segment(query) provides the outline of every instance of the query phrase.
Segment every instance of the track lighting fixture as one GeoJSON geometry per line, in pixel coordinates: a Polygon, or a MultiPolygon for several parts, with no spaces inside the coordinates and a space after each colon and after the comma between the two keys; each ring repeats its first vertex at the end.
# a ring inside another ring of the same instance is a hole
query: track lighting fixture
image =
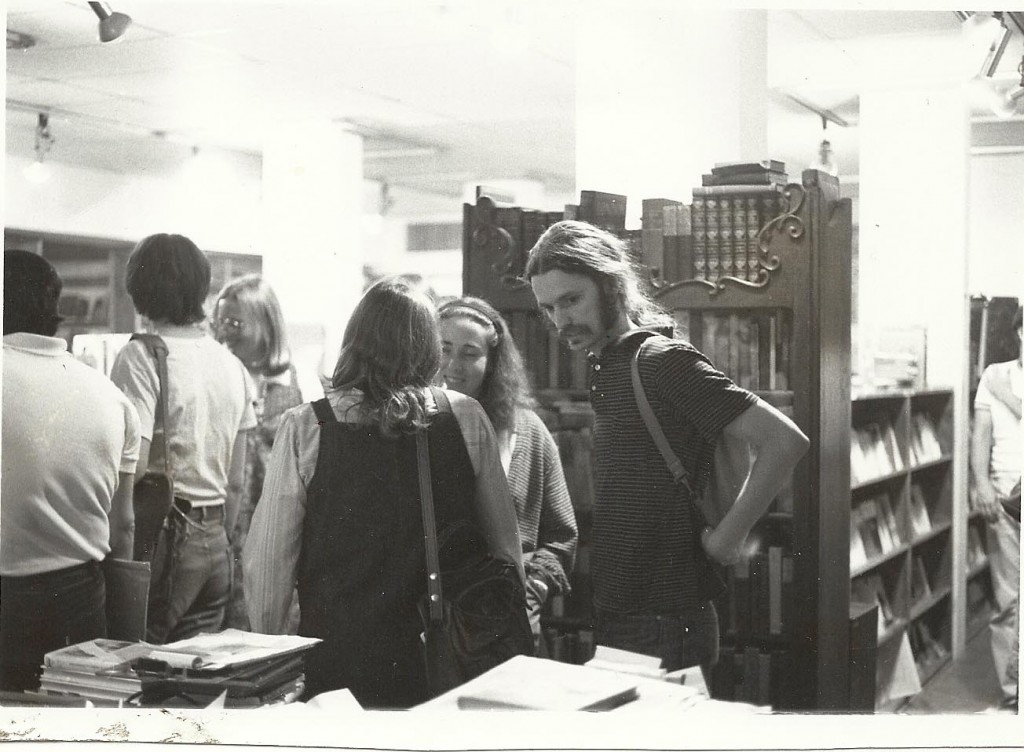
{"type": "Polygon", "coordinates": [[[828,119],[823,114],[821,117],[823,138],[819,145],[818,158],[811,163],[810,168],[825,172],[833,176],[838,177],[839,169],[830,141],[828,140],[826,131],[828,119]]]}
{"type": "Polygon", "coordinates": [[[991,78],[995,72],[1011,37],[1010,29],[1005,25],[1002,12],[996,12],[993,16],[998,22],[998,26],[991,35],[991,40],[988,51],[978,75],[985,78],[991,78]]]}
{"type": "Polygon", "coordinates": [[[1018,114],[1024,114],[1024,56],[1018,67],[1020,79],[1016,85],[1002,92],[995,92],[995,96],[991,102],[991,108],[996,115],[1003,118],[1008,118],[1018,114]]]}
{"type": "Polygon", "coordinates": [[[38,184],[46,182],[51,177],[51,169],[45,162],[46,155],[54,142],[54,139],[49,129],[48,114],[40,112],[37,117],[37,123],[35,131],[35,142],[34,149],[36,158],[33,163],[26,167],[23,174],[31,182],[38,184]]]}
{"type": "Polygon", "coordinates": [[[106,2],[87,2],[99,19],[99,38],[102,43],[112,42],[121,38],[132,23],[131,17],[126,14],[118,12],[113,12],[106,2]]]}

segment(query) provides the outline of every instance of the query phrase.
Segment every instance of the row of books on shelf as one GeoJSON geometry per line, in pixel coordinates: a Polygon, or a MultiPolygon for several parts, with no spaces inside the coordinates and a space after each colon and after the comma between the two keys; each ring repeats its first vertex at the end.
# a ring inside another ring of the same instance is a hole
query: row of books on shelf
{"type": "Polygon", "coordinates": [[[780,545],[771,545],[732,567],[729,573],[729,586],[717,603],[723,633],[727,640],[740,644],[752,641],[763,641],[787,635],[794,615],[794,561],[790,550],[780,545]]]}
{"type": "Polygon", "coordinates": [[[791,321],[787,310],[739,311],[714,312],[708,311],[689,311],[680,309],[674,312],[676,338],[687,341],[704,354],[721,371],[731,378],[737,385],[752,391],[766,391],[787,390],[789,382],[791,321]]]}
{"type": "Polygon", "coordinates": [[[938,460],[944,456],[943,450],[936,427],[931,417],[924,413],[915,413],[912,417],[912,432],[909,452],[912,465],[918,465],[938,460]]]}
{"type": "MultiPolygon", "coordinates": [[[[850,452],[851,480],[854,485],[871,481],[876,478],[903,471],[906,466],[894,426],[886,417],[851,429],[850,452]]],[[[907,450],[910,466],[916,466],[941,459],[944,455],[937,429],[931,417],[924,413],[915,413],[912,418],[912,428],[909,446],[907,450]]]]}
{"type": "Polygon", "coordinates": [[[932,631],[925,620],[917,620],[907,629],[911,647],[918,670],[922,673],[935,664],[943,662],[949,657],[950,651],[941,641],[933,636],[932,631]]]}
{"type": "Polygon", "coordinates": [[[861,501],[852,508],[850,518],[850,568],[856,569],[875,559],[885,556],[900,547],[903,542],[889,496],[883,493],[861,501]]]}
{"type": "Polygon", "coordinates": [[[934,592],[928,576],[924,560],[921,556],[916,555],[912,557],[911,566],[911,596],[914,603],[920,603],[924,602],[932,597],[934,592]]]}
{"type": "Polygon", "coordinates": [[[791,670],[791,658],[789,653],[782,649],[766,649],[750,645],[744,647],[725,645],[720,648],[719,659],[711,674],[711,696],[715,699],[750,703],[756,705],[777,707],[783,704],[786,696],[784,685],[791,670]]]}
{"type": "Polygon", "coordinates": [[[757,163],[720,163],[702,178],[702,186],[693,188],[691,205],[673,199],[653,198],[643,200],[641,240],[643,262],[666,283],[695,279],[712,281],[726,277],[752,282],[758,278],[760,263],[758,240],[761,229],[786,209],[784,188],[788,180],[783,163],[772,160],[757,163]]]}
{"type": "Polygon", "coordinates": [[[880,637],[895,623],[897,616],[889,597],[881,575],[874,573],[854,579],[851,583],[850,601],[878,605],[878,636],[880,637]]]}
{"type": "Polygon", "coordinates": [[[855,485],[867,482],[880,477],[903,471],[905,466],[892,422],[885,418],[850,429],[850,463],[851,481],[855,485]]]}

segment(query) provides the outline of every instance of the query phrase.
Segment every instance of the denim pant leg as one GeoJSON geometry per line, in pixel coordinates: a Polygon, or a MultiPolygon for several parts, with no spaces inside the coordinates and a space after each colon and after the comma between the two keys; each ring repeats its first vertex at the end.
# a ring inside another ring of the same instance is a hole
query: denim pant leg
{"type": "Polygon", "coordinates": [[[23,577],[4,577],[0,583],[2,598],[0,602],[0,688],[7,690],[38,689],[40,668],[46,653],[66,646],[106,635],[105,585],[98,561],[84,564],[43,574],[23,577]]]}
{"type": "Polygon", "coordinates": [[[990,621],[991,635],[991,648],[999,682],[1004,697],[1009,698],[1018,696],[1018,629],[1020,584],[1019,573],[1020,551],[1020,524],[1001,509],[998,519],[988,525],[989,556],[992,581],[996,607],[990,621]]]}
{"type": "Polygon", "coordinates": [[[200,633],[218,631],[222,626],[230,590],[231,578],[231,553],[222,519],[212,519],[199,522],[176,515],[171,515],[171,533],[165,573],[155,585],[150,600],[150,611],[147,627],[147,639],[157,644],[185,639],[200,633]]]}
{"type": "Polygon", "coordinates": [[[700,664],[706,682],[710,685],[710,670],[718,660],[719,644],[718,619],[713,603],[708,602],[682,614],[662,616],[652,615],[620,615],[596,609],[595,643],[661,658],[663,668],[672,671],[700,664]]]}

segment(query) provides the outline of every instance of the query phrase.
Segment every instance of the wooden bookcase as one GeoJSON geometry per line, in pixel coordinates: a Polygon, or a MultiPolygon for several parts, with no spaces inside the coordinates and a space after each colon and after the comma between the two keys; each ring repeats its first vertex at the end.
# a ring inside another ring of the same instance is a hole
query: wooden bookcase
{"type": "MultiPolygon", "coordinates": [[[[27,250],[41,255],[53,264],[62,278],[63,285],[59,309],[64,318],[57,335],[70,342],[76,334],[128,333],[136,331],[140,325],[125,286],[126,262],[134,246],[133,242],[101,238],[40,232],[7,228],[4,233],[4,250],[27,250]]],[[[207,305],[208,314],[217,294],[226,282],[241,275],[262,271],[262,258],[254,255],[213,252],[207,252],[211,267],[211,282],[207,305]]]]}
{"type": "Polygon", "coordinates": [[[899,706],[906,697],[889,697],[887,688],[899,667],[901,643],[908,641],[921,685],[949,660],[952,652],[953,528],[953,424],[954,402],[952,389],[857,394],[853,401],[851,428],[851,505],[850,550],[851,599],[858,602],[879,601],[876,708],[885,710],[899,706]]]}
{"type": "MultiPolygon", "coordinates": [[[[787,517],[784,527],[792,573],[783,597],[783,633],[754,636],[759,630],[726,631],[724,644],[745,655],[748,648],[785,658],[773,668],[773,694],[780,709],[844,710],[850,707],[849,664],[849,571],[848,567],[850,379],[851,202],[840,198],[838,181],[822,172],[805,171],[800,182],[788,185],[779,212],[758,230],[760,267],[737,282],[666,278],[650,261],[651,254],[639,231],[625,231],[619,222],[624,212],[615,195],[583,193],[579,207],[568,207],[568,217],[592,221],[630,241],[636,262],[655,287],[652,293],[694,340],[705,334],[705,321],[728,327],[738,322],[756,322],[757,347],[757,376],[749,385],[786,410],[811,439],[811,449],[798,465],[776,521],[787,517]]],[[[592,644],[588,573],[589,519],[594,494],[586,476],[589,430],[584,359],[565,350],[542,321],[529,285],[520,279],[528,251],[545,228],[565,215],[500,206],[485,196],[464,207],[464,292],[486,298],[508,317],[551,427],[559,442],[581,533],[573,595],[545,619],[545,626],[569,638],[568,660],[585,660],[592,644]]]]}

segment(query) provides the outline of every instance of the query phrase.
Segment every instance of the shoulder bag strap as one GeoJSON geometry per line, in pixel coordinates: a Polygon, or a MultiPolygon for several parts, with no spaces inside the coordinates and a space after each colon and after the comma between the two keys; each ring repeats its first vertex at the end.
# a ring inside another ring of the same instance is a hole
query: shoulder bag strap
{"type": "Polygon", "coordinates": [[[161,434],[164,462],[164,471],[169,477],[173,477],[171,470],[170,454],[168,450],[169,417],[168,398],[168,390],[167,386],[169,382],[167,367],[168,348],[160,335],[137,333],[132,335],[131,340],[137,340],[143,343],[146,348],[156,360],[159,389],[159,400],[163,430],[161,434]]]}
{"type": "Polygon", "coordinates": [[[671,447],[664,432],[653,411],[646,394],[640,378],[639,367],[639,355],[648,341],[644,340],[634,354],[631,364],[632,383],[635,397],[640,413],[651,436],[664,459],[676,483],[680,484],[692,495],[693,491],[689,481],[689,477],[682,462],[671,447]]]}
{"type": "Polygon", "coordinates": [[[318,420],[318,424],[323,424],[337,422],[334,412],[327,397],[311,402],[315,415],[318,420]]]}
{"type": "Polygon", "coordinates": [[[426,429],[416,432],[417,458],[419,483],[426,555],[427,583],[427,590],[429,597],[429,612],[431,622],[440,624],[443,620],[442,603],[442,591],[439,562],[438,544],[433,501],[428,440],[426,429]]]}

